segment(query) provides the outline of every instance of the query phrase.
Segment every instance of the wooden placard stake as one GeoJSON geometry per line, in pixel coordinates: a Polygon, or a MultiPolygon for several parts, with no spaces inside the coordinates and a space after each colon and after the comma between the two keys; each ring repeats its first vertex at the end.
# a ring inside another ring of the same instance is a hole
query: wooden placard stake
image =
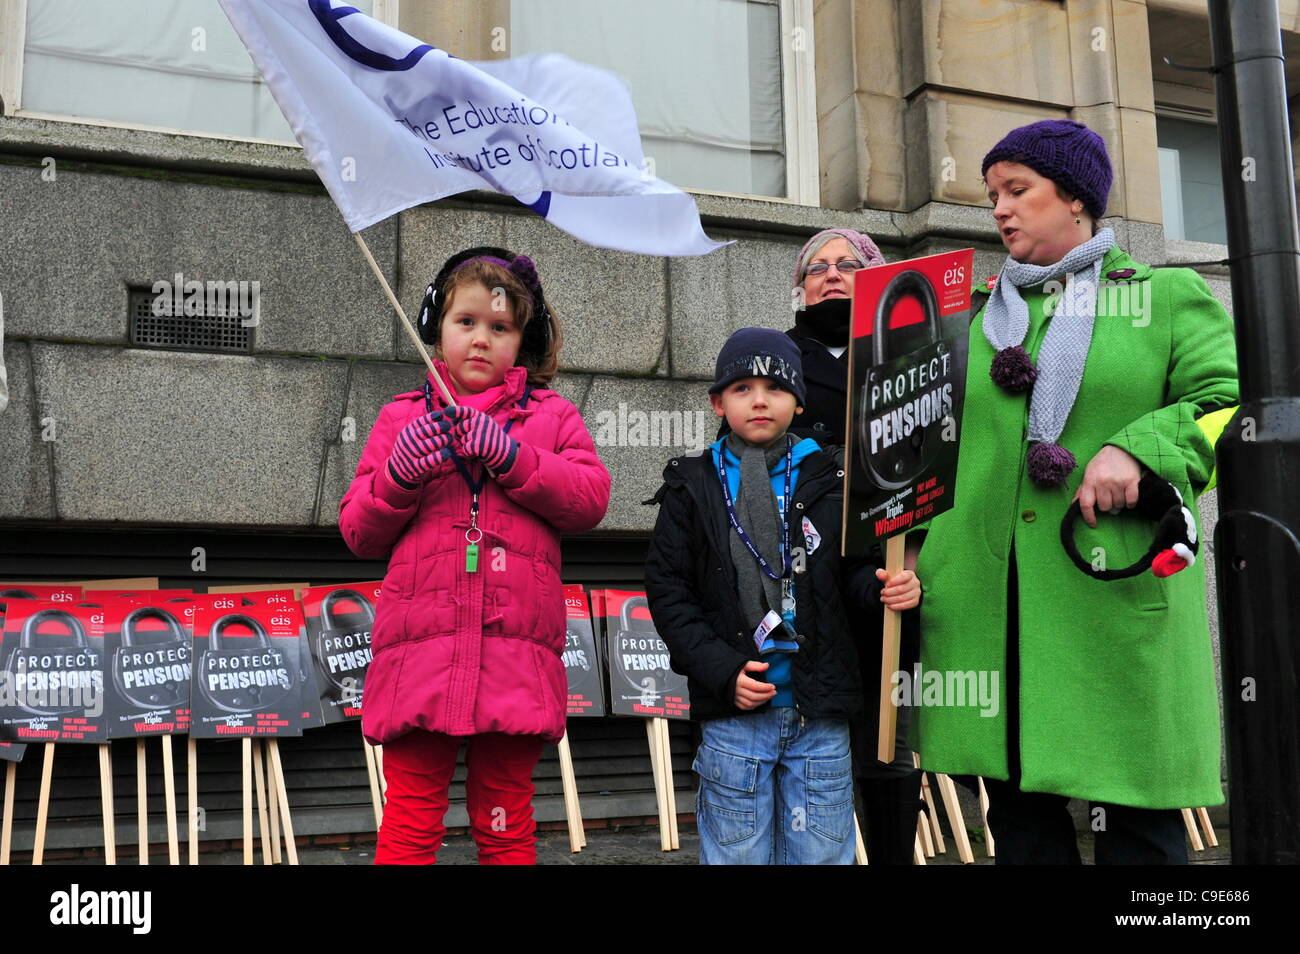
{"type": "Polygon", "coordinates": [[[44,748],[44,757],[38,801],[38,808],[36,826],[34,837],[32,865],[42,865],[48,816],[49,802],[55,746],[54,742],[46,742],[44,748]]]}
{"type": "Polygon", "coordinates": [[[960,860],[965,864],[975,863],[954,783],[950,777],[941,773],[936,773],[936,778],[952,832],[956,843],[960,860]]]}
{"type": "Polygon", "coordinates": [[[1197,828],[1196,822],[1191,809],[1185,807],[1181,812],[1187,833],[1192,845],[1193,851],[1204,851],[1204,846],[1197,828]]]}
{"type": "Polygon", "coordinates": [[[105,865],[116,865],[115,824],[115,815],[113,795],[113,785],[110,747],[108,743],[98,744],[101,788],[101,804],[103,821],[105,860],[105,865]]]}
{"type": "Polygon", "coordinates": [[[281,845],[278,796],[270,766],[269,751],[266,747],[266,739],[260,741],[263,751],[263,764],[265,771],[270,829],[271,853],[272,864],[281,864],[283,860],[281,845]]]}
{"type": "Polygon", "coordinates": [[[141,737],[136,739],[137,822],[138,864],[148,865],[149,861],[147,786],[147,764],[146,739],[141,737]]]}
{"type": "Polygon", "coordinates": [[[580,852],[584,844],[583,831],[584,827],[578,795],[569,740],[567,732],[559,741],[557,746],[571,852],[580,852]]]}
{"type": "Polygon", "coordinates": [[[268,753],[274,778],[274,784],[281,815],[282,826],[285,842],[285,850],[289,865],[297,866],[299,863],[283,772],[277,739],[271,738],[267,740],[269,751],[268,753]]]}
{"type": "Polygon", "coordinates": [[[179,865],[180,861],[179,855],[178,830],[176,811],[176,797],[172,735],[161,736],[164,789],[169,861],[169,865],[179,865]]]}
{"type": "Polygon", "coordinates": [[[362,743],[370,790],[376,830],[380,828],[382,821],[383,808],[375,756],[372,745],[363,738],[362,743]]]}
{"type": "Polygon", "coordinates": [[[244,737],[241,741],[242,783],[243,847],[243,865],[248,866],[254,864],[253,821],[252,747],[252,738],[244,737]]]}
{"type": "Polygon", "coordinates": [[[660,737],[660,753],[668,810],[670,841],[672,849],[680,850],[675,783],[671,760],[671,739],[668,720],[664,718],[657,718],[660,737]]]}
{"type": "Polygon", "coordinates": [[[259,834],[262,846],[263,864],[267,865],[272,864],[273,858],[270,843],[270,830],[267,805],[267,791],[268,787],[263,764],[263,746],[259,743],[255,743],[252,748],[253,762],[253,771],[256,789],[259,834]]]}
{"type": "Polygon", "coordinates": [[[1207,808],[1201,807],[1196,809],[1195,813],[1201,824],[1207,844],[1212,847],[1218,847],[1218,841],[1213,826],[1209,817],[1207,808]]]}
{"type": "Polygon", "coordinates": [[[199,864],[198,814],[197,766],[197,742],[193,736],[187,736],[187,802],[188,858],[190,866],[199,864]]]}
{"type": "Polygon", "coordinates": [[[983,777],[978,777],[978,783],[979,799],[984,829],[987,857],[995,858],[995,842],[988,821],[989,800],[983,777]]]}
{"type": "Polygon", "coordinates": [[[659,738],[652,718],[645,721],[650,754],[661,840],[661,851],[671,851],[671,836],[666,797],[664,787],[662,764],[659,753],[659,738]]]}
{"type": "MultiPolygon", "coordinates": [[[[893,702],[893,680],[899,666],[901,626],[901,614],[886,607],[884,611],[879,704],[879,729],[877,759],[884,764],[892,763],[895,756],[897,709],[893,702]]],[[[904,569],[905,541],[906,533],[889,538],[886,542],[886,568],[887,576],[890,580],[904,569]]]]}
{"type": "Polygon", "coordinates": [[[917,811],[917,829],[921,839],[923,848],[927,858],[931,858],[935,857],[935,850],[929,827],[928,819],[924,812],[917,811]]]}
{"type": "MultiPolygon", "coordinates": [[[[927,807],[931,829],[937,852],[946,854],[946,843],[942,833],[937,810],[935,804],[931,787],[928,780],[928,773],[921,771],[921,795],[927,807]]],[[[920,769],[920,759],[917,753],[913,751],[913,761],[916,768],[920,769]]]]}
{"type": "Polygon", "coordinates": [[[0,866],[8,866],[10,862],[10,855],[12,839],[12,827],[15,792],[17,763],[9,760],[6,765],[6,774],[4,798],[2,828],[0,828],[0,866]]]}
{"type": "Polygon", "coordinates": [[[865,845],[856,811],[853,814],[855,843],[855,863],[859,865],[868,865],[868,859],[865,845]]]}

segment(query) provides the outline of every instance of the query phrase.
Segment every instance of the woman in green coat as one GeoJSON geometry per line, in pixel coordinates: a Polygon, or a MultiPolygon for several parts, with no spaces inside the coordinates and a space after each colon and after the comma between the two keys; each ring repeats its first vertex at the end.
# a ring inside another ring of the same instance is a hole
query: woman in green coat
{"type": "Polygon", "coordinates": [[[984,776],[990,792],[989,820],[1001,863],[1079,863],[1067,798],[1088,799],[1098,863],[1182,863],[1187,858],[1179,808],[1221,804],[1219,722],[1202,563],[1162,579],[1150,574],[1104,583],[1078,570],[1063,549],[1060,526],[1069,505],[1078,499],[1085,523],[1076,533],[1077,545],[1095,567],[1123,568],[1139,560],[1153,541],[1154,525],[1130,513],[1144,469],[1172,482],[1189,506],[1211,477],[1215,454],[1196,419],[1238,402],[1233,324],[1196,272],[1182,268],[1155,269],[1133,260],[1098,226],[1112,177],[1101,137],[1077,122],[1050,119],[1011,131],[983,160],[983,173],[1008,258],[972,323],[955,508],[930,522],[916,568],[926,585],[922,616],[922,670],[961,680],[968,671],[998,680],[1000,706],[952,698],[918,706],[916,742],[926,770],[984,776]]]}

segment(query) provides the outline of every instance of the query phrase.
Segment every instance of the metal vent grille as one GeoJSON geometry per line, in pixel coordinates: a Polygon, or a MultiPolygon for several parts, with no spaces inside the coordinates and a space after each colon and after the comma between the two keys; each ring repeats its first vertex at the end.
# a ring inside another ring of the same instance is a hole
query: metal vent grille
{"type": "Polygon", "coordinates": [[[179,314],[155,314],[153,307],[156,296],[152,290],[132,289],[129,293],[129,333],[131,346],[163,349],[241,353],[252,353],[253,327],[244,325],[245,317],[239,313],[239,300],[237,296],[207,296],[195,315],[179,314]]]}

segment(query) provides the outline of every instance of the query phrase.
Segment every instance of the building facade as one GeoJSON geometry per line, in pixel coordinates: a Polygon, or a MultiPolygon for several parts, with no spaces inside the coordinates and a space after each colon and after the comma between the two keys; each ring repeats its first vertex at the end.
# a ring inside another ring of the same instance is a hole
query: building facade
{"type": "MultiPolygon", "coordinates": [[[[419,385],[425,371],[337,212],[254,73],[215,0],[121,0],[87,17],[63,0],[0,0],[0,278],[10,405],[0,416],[0,579],[155,577],[171,584],[375,579],[384,567],[351,559],[336,536],[337,510],[378,409],[393,395],[419,385]],[[212,307],[189,335],[149,323],[148,300],[190,282],[217,282],[257,302],[255,320],[212,307]]],[[[567,338],[556,388],[580,407],[613,479],[613,504],[597,531],[566,546],[573,582],[635,585],[654,511],[640,504],[656,490],[665,458],[708,442],[716,426],[705,395],[719,345],[739,326],[789,327],[793,256],[812,232],[843,225],[872,234],[890,261],[974,245],[978,277],[996,272],[1004,256],[980,177],[981,155],[1010,128],[1042,118],[1078,118],[1105,137],[1116,169],[1106,222],[1136,259],[1152,263],[1219,262],[1226,257],[1211,75],[1209,41],[1205,4],[1190,0],[696,0],[650,4],[547,0],[371,0],[362,10],[466,59],[486,59],[555,49],[618,71],[631,88],[654,173],[694,192],[707,233],[735,243],[700,258],[663,259],[589,248],[503,197],[477,192],[407,210],[363,233],[409,314],[444,258],[467,245],[498,244],[534,256],[567,338]]],[[[319,831],[342,830],[366,813],[337,786],[305,779],[346,747],[339,741],[296,769],[317,798],[319,831]]],[[[607,732],[609,754],[593,755],[592,770],[616,777],[636,740],[607,732]]],[[[1300,42],[1300,1],[1280,2],[1288,53],[1300,42]]],[[[1212,291],[1231,310],[1227,269],[1200,265],[1212,291]]],[[[606,814],[653,814],[653,796],[628,795],[606,814]]],[[[678,775],[690,775],[683,735],[678,775]]],[[[1201,502],[1210,530],[1212,494],[1201,502]]]]}

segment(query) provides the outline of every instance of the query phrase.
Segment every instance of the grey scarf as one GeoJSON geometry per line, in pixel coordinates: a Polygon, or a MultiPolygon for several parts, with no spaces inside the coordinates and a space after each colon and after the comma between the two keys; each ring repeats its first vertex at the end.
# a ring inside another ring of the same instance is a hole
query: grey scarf
{"type": "MultiPolygon", "coordinates": [[[[741,526],[772,569],[779,573],[783,565],[779,550],[781,525],[776,496],[771,486],[770,471],[783,457],[792,438],[788,435],[768,448],[748,443],[731,431],[726,438],[726,445],[741,461],[740,486],[735,502],[736,516],[741,526]]],[[[736,533],[729,527],[730,554],[737,573],[737,590],[749,632],[753,633],[770,608],[780,612],[781,585],[767,576],[736,533]]]]}
{"type": "Polygon", "coordinates": [[[1010,390],[1023,390],[1026,382],[1032,385],[1029,418],[1029,473],[1034,482],[1048,486],[1061,485],[1077,465],[1072,453],[1057,444],[1076,399],[1092,337],[1102,260],[1115,243],[1113,230],[1105,227],[1088,241],[1074,248],[1055,265],[1043,266],[1022,263],[1008,257],[985,308],[982,326],[986,338],[998,353],[991,372],[996,382],[1010,390]],[[1029,326],[1029,310],[1018,289],[1065,278],[1066,285],[1058,300],[1039,352],[1036,373],[1023,349],[1029,326]],[[1010,372],[1007,365],[1018,363],[1010,372]]]}

